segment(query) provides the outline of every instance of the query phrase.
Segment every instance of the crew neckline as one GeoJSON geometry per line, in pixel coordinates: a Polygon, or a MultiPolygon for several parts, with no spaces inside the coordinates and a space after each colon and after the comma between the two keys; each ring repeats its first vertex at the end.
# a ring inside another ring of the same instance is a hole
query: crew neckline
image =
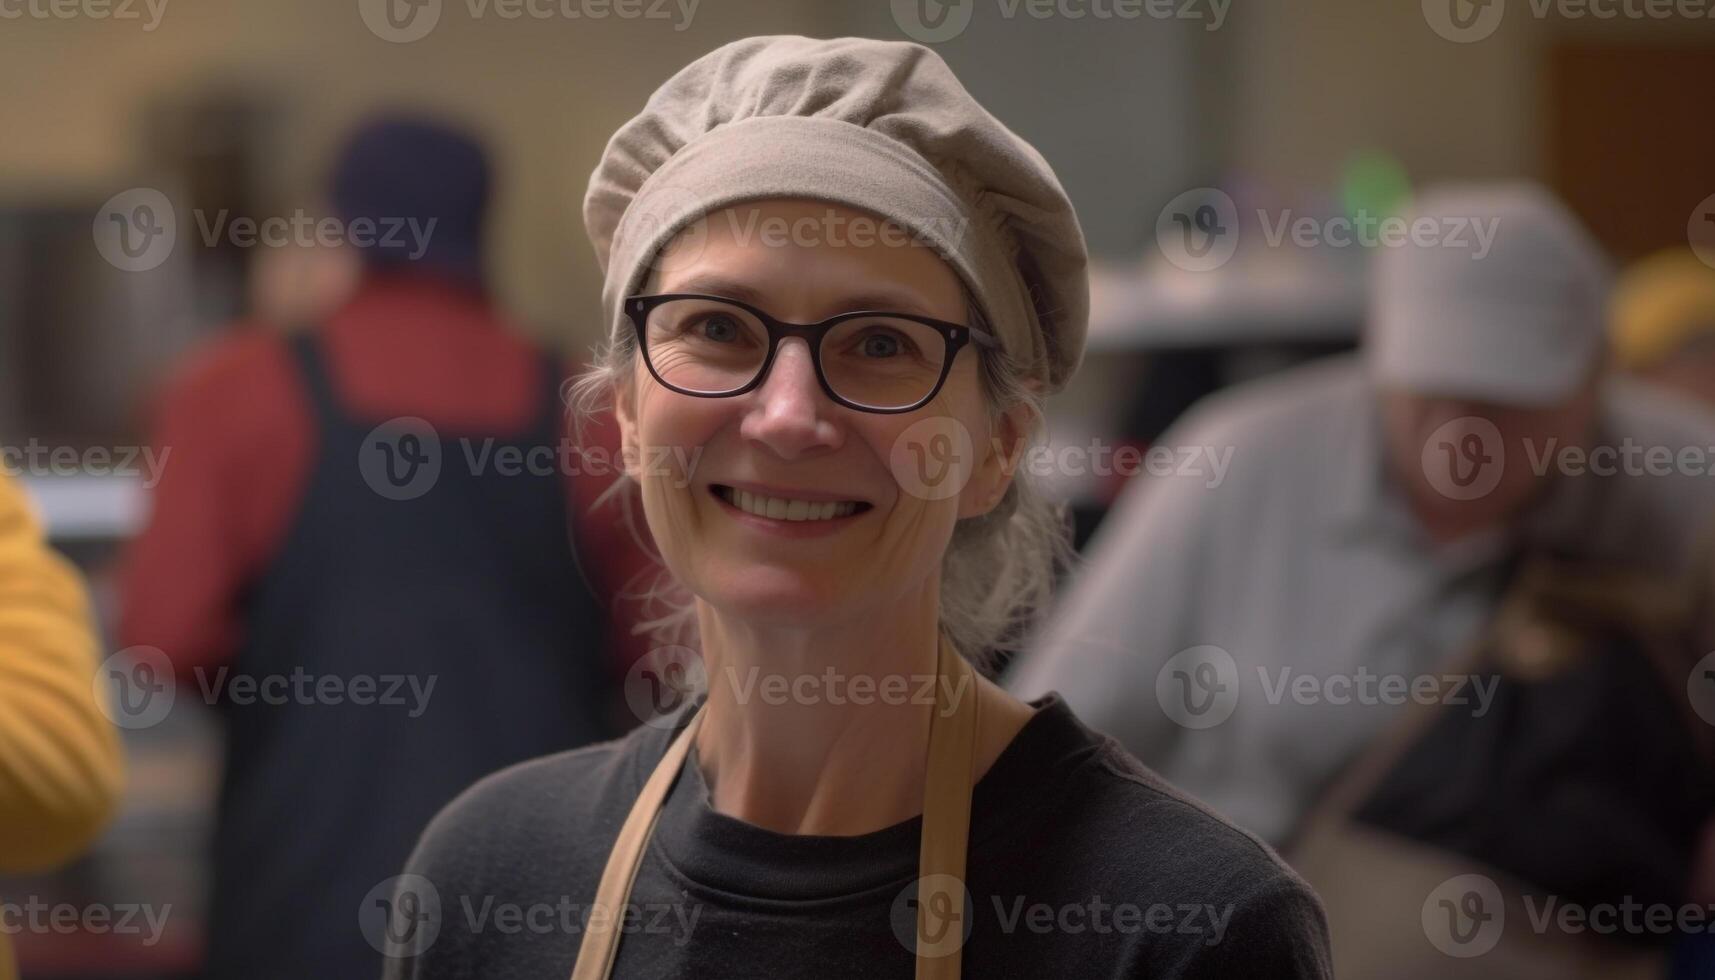
{"type": "MultiPolygon", "coordinates": [[[[674,873],[690,882],[714,890],[757,899],[802,901],[856,896],[917,875],[922,814],[869,833],[846,836],[784,834],[715,811],[693,745],[664,804],[653,834],[653,847],[674,873]]],[[[1073,771],[1067,756],[1094,748],[1095,736],[1076,719],[1059,693],[1051,692],[1029,703],[1036,710],[973,788],[970,850],[998,832],[1020,830],[1017,810],[1039,798],[1047,779],[1063,779],[1073,771]],[[1032,785],[1029,798],[1018,789],[1025,784],[1032,785]]],[[[702,701],[687,706],[664,738],[639,758],[640,782],[702,701]]]]}

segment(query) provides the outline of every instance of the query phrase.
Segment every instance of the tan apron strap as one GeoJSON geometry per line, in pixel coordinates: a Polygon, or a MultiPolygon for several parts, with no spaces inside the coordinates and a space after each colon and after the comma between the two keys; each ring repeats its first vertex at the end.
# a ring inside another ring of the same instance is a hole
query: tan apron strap
{"type": "Polygon", "coordinates": [[[570,980],[607,980],[618,949],[619,928],[632,887],[664,801],[681,770],[703,717],[701,705],[688,723],[672,743],[645,784],[627,817],[606,863],[570,980]]]}
{"type": "Polygon", "coordinates": [[[964,887],[978,717],[978,696],[975,673],[943,635],[939,655],[936,709],[932,717],[920,849],[916,938],[916,980],[956,980],[960,975],[966,926],[965,903],[968,892],[964,887]]]}
{"type": "MultiPolygon", "coordinates": [[[[935,709],[931,721],[920,851],[915,977],[919,980],[956,980],[960,977],[965,926],[964,903],[967,893],[964,885],[978,715],[978,692],[975,672],[943,634],[939,646],[935,709]]],[[[619,946],[619,925],[641,862],[666,797],[681,770],[702,719],[701,707],[665,753],[634,803],[608,859],[570,980],[608,980],[619,946]]]]}

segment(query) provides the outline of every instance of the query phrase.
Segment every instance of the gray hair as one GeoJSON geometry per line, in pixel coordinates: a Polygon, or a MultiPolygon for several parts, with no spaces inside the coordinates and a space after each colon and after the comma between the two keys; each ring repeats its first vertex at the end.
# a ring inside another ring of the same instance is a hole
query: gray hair
{"type": "MultiPolygon", "coordinates": [[[[980,667],[992,669],[991,654],[1017,652],[1048,611],[1061,569],[1075,560],[1065,505],[1050,499],[1026,467],[1018,467],[1003,498],[986,514],[958,520],[942,563],[939,623],[957,650],[980,667]]],[[[641,602],[644,617],[638,628],[660,645],[681,644],[700,649],[694,598],[670,573],[658,552],[652,552],[658,566],[637,577],[651,576],[640,592],[629,591],[637,579],[627,583],[621,596],[641,602]]],[[[637,347],[634,334],[620,330],[593,351],[592,365],[565,389],[579,444],[583,443],[583,421],[611,408],[613,401],[634,376],[637,347]]],[[[982,387],[992,425],[1012,405],[1026,403],[1032,411],[1019,458],[1023,461],[1044,440],[1044,399],[1024,381],[1025,374],[1014,358],[1002,352],[973,348],[981,366],[982,387]]],[[[624,472],[591,506],[599,507],[611,497],[620,496],[624,524],[640,547],[645,547],[636,517],[636,483],[624,472]]],[[[966,303],[971,328],[987,330],[986,319],[967,288],[966,303]]]]}

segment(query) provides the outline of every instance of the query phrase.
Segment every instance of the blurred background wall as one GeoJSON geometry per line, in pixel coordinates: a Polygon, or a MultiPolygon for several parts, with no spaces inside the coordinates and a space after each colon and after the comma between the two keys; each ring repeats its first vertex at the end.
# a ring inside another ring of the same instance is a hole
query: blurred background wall
{"type": "MultiPolygon", "coordinates": [[[[708,0],[665,19],[508,18],[450,0],[426,37],[392,44],[367,29],[355,0],[270,4],[254,0],[165,0],[158,25],[138,0],[136,20],[18,17],[0,21],[0,78],[10,96],[0,107],[0,201],[7,209],[89,211],[118,190],[186,180],[199,158],[208,168],[198,193],[240,195],[271,203],[307,197],[339,132],[368,108],[383,104],[425,105],[472,122],[494,141],[504,174],[493,238],[493,275],[508,303],[539,330],[579,345],[592,341],[597,275],[578,217],[583,183],[607,139],[666,75],[719,42],[757,32],[904,37],[888,5],[708,0]]],[[[1007,18],[988,0],[960,36],[936,46],[978,96],[1050,157],[1077,201],[1094,252],[1123,262],[1147,249],[1158,209],[1179,191],[1237,172],[1285,191],[1331,188],[1354,151],[1379,147],[1399,160],[1413,180],[1526,175],[1577,187],[1576,162],[1555,155],[1584,149],[1566,129],[1578,113],[1648,105],[1653,112],[1691,100],[1715,21],[1539,18],[1520,1],[1492,35],[1473,43],[1452,43],[1431,30],[1419,5],[1334,0],[1288,5],[1235,3],[1218,23],[1210,3],[1187,5],[1200,19],[1007,18]],[[1673,66],[1602,61],[1605,49],[1640,46],[1690,48],[1673,92],[1673,66]],[[1615,98],[1615,106],[1568,105],[1591,81],[1615,98]]],[[[208,308],[166,311],[139,347],[113,349],[131,365],[159,366],[208,325],[208,308]]],[[[109,395],[135,393],[136,373],[128,369],[109,395]]],[[[1696,138],[1695,118],[1686,117],[1673,138],[1696,138]]],[[[1652,169],[1669,162],[1640,152],[1652,169]]]]}

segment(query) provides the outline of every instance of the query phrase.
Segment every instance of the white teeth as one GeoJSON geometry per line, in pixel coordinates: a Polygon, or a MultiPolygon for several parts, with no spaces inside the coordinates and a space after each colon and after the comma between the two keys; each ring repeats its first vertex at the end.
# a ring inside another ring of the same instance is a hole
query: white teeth
{"type": "Polygon", "coordinates": [[[718,492],[728,502],[749,513],[778,520],[795,521],[825,520],[847,516],[857,509],[856,502],[818,502],[766,497],[727,487],[721,487],[718,492]]]}

